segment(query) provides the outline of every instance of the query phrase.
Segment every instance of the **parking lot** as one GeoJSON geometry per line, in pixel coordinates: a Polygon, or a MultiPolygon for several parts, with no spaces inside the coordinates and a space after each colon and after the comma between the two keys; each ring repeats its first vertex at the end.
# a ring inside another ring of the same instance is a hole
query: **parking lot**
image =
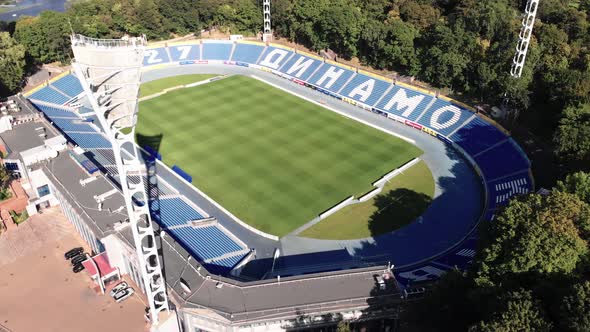
{"type": "MultiPolygon", "coordinates": [[[[70,264],[64,260],[64,252],[73,247],[82,246],[83,242],[73,227],[56,208],[34,217],[14,229],[0,236],[0,312],[0,330],[5,329],[16,332],[43,331],[82,331],[86,332],[99,331],[148,331],[143,316],[145,305],[143,301],[137,294],[120,303],[117,303],[107,295],[98,295],[93,288],[91,281],[85,271],[75,274],[71,270],[70,264]]],[[[137,286],[130,283],[136,290],[137,286]]]]}

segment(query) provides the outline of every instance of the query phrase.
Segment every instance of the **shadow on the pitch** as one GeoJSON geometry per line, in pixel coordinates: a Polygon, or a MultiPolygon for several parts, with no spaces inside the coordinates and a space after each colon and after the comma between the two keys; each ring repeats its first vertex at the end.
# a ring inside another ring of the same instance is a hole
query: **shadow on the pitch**
{"type": "Polygon", "coordinates": [[[378,210],[369,218],[369,228],[372,236],[383,234],[400,228],[410,223],[420,216],[432,202],[432,199],[427,195],[409,189],[402,188],[389,191],[386,193],[377,195],[374,200],[374,205],[378,210]]]}

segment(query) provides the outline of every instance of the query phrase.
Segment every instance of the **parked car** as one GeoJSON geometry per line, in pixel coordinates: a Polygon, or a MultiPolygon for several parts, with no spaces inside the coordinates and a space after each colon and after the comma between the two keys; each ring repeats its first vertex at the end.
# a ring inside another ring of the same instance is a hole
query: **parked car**
{"type": "Polygon", "coordinates": [[[67,251],[64,255],[65,259],[67,260],[72,258],[78,255],[84,251],[82,247],[77,247],[67,251]]]}
{"type": "Polygon", "coordinates": [[[85,253],[81,253],[73,258],[72,257],[71,264],[74,265],[81,264],[83,261],[87,260],[86,254],[85,253]]]}
{"type": "Polygon", "coordinates": [[[85,269],[83,265],[81,264],[77,264],[73,266],[72,271],[75,273],[77,273],[85,269]]]}
{"type": "Polygon", "coordinates": [[[134,292],[134,289],[130,287],[128,287],[121,290],[119,292],[115,293],[114,298],[117,303],[118,303],[126,299],[131,296],[134,292]]]}
{"type": "Polygon", "coordinates": [[[121,282],[112,288],[112,289],[109,294],[110,294],[111,297],[114,297],[116,293],[117,293],[122,290],[128,287],[128,284],[124,281],[122,282],[121,282]]]}

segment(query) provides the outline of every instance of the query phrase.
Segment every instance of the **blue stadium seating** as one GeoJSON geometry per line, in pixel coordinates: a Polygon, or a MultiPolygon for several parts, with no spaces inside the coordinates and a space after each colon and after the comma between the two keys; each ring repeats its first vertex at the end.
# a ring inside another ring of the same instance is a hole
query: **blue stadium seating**
{"type": "Polygon", "coordinates": [[[209,226],[200,228],[185,227],[166,230],[193,255],[202,259],[202,260],[206,260],[221,256],[233,252],[243,250],[243,248],[235,242],[219,228],[215,226],[209,226]]]}
{"type": "Polygon", "coordinates": [[[475,155],[480,152],[506,139],[506,135],[494,126],[476,116],[471,121],[461,128],[449,138],[456,143],[471,156],[475,155]]]}
{"type": "Polygon", "coordinates": [[[225,61],[229,60],[229,59],[233,44],[231,43],[205,43],[201,46],[203,46],[203,60],[221,60],[225,61]]]}
{"type": "Polygon", "coordinates": [[[488,203],[488,209],[494,209],[502,206],[506,204],[510,198],[531,192],[533,189],[529,172],[528,170],[496,181],[487,182],[489,196],[488,203]]]}
{"type": "Polygon", "coordinates": [[[153,217],[159,221],[163,227],[169,227],[173,226],[186,225],[188,221],[202,219],[204,217],[200,214],[183,200],[180,198],[173,198],[171,199],[161,199],[157,201],[153,201],[150,205],[153,217]]]}
{"type": "Polygon", "coordinates": [[[39,104],[34,104],[35,108],[36,107],[45,114],[53,120],[53,119],[57,117],[68,118],[78,118],[76,114],[70,111],[61,109],[55,107],[47,106],[39,104]]]}
{"type": "Polygon", "coordinates": [[[309,83],[316,85],[336,93],[340,90],[343,86],[355,73],[351,71],[337,66],[325,64],[310,78],[309,83]],[[331,80],[328,79],[324,80],[321,85],[318,83],[322,76],[331,68],[338,72],[343,71],[333,84],[329,87],[327,86],[331,80]]]}
{"type": "Polygon", "coordinates": [[[323,64],[323,61],[304,56],[299,54],[294,54],[280,69],[280,71],[286,74],[294,77],[301,80],[305,81],[309,79],[309,78],[319,66],[323,64]],[[311,61],[308,67],[300,73],[299,70],[294,70],[297,69],[292,67],[297,63],[301,64],[309,62],[307,61],[311,61]]]}
{"type": "Polygon", "coordinates": [[[87,133],[70,133],[72,132],[66,134],[79,146],[84,149],[101,148],[110,148],[112,147],[109,141],[104,137],[100,134],[91,133],[85,134],[87,133]]]}
{"type": "Polygon", "coordinates": [[[473,113],[467,110],[461,108],[441,99],[437,99],[424,115],[418,119],[418,123],[430,128],[446,136],[450,134],[464,123],[473,113]],[[433,118],[434,113],[444,107],[454,110],[455,112],[448,110],[441,113],[436,123],[433,118]]]}
{"type": "Polygon", "coordinates": [[[358,101],[370,106],[373,106],[385,92],[391,84],[382,80],[380,80],[361,74],[357,74],[346,86],[341,92],[340,94],[345,97],[351,98],[358,101]],[[361,100],[361,96],[357,95],[355,96],[349,96],[353,89],[370,80],[374,81],[373,89],[371,94],[365,101],[361,100]]]}
{"type": "Polygon", "coordinates": [[[260,45],[248,44],[244,44],[238,43],[235,47],[231,60],[233,61],[246,62],[244,63],[255,64],[258,60],[258,59],[264,48],[264,46],[260,45]]]}
{"type": "Polygon", "coordinates": [[[221,259],[216,259],[212,260],[208,263],[205,263],[204,265],[208,272],[213,274],[220,275],[227,275],[248,253],[228,257],[221,259]]]}
{"type": "Polygon", "coordinates": [[[74,123],[73,120],[61,118],[52,118],[51,121],[58,127],[62,130],[67,133],[70,132],[96,132],[96,130],[92,127],[85,123],[74,123]]]}
{"type": "Polygon", "coordinates": [[[168,56],[168,54],[165,48],[155,48],[153,49],[149,49],[145,50],[144,55],[143,65],[146,66],[170,62],[170,60],[168,56]]]}
{"type": "Polygon", "coordinates": [[[430,103],[434,97],[432,96],[423,94],[410,89],[406,89],[398,86],[394,86],[379,102],[376,106],[376,108],[389,113],[404,117],[412,121],[416,121],[417,118],[423,113],[425,109],[430,103]],[[406,98],[416,98],[419,102],[414,110],[412,110],[409,114],[403,115],[403,113],[410,110],[407,107],[397,110],[401,106],[397,104],[392,104],[390,109],[386,109],[387,105],[393,97],[397,95],[397,94],[401,95],[402,97],[404,93],[406,98]]]}
{"type": "Polygon", "coordinates": [[[269,46],[265,50],[260,58],[258,65],[264,66],[272,69],[279,70],[284,63],[290,58],[294,51],[291,51],[280,48],[269,46]],[[274,65],[272,66],[268,65],[264,60],[267,60],[274,65]]]}
{"type": "Polygon", "coordinates": [[[182,61],[195,60],[200,60],[200,45],[181,45],[179,46],[170,46],[169,49],[172,62],[182,61]]]}
{"type": "Polygon", "coordinates": [[[46,86],[29,96],[29,98],[47,102],[61,105],[67,102],[70,98],[47,86],[46,86]]]}
{"type": "Polygon", "coordinates": [[[490,181],[530,168],[530,161],[522,154],[520,149],[517,147],[515,142],[510,138],[505,142],[490,149],[478,155],[474,158],[481,170],[486,181],[490,181]]]}
{"type": "Polygon", "coordinates": [[[71,97],[77,96],[83,92],[83,89],[78,79],[73,75],[69,74],[52,83],[52,85],[58,89],[62,92],[71,97]]]}

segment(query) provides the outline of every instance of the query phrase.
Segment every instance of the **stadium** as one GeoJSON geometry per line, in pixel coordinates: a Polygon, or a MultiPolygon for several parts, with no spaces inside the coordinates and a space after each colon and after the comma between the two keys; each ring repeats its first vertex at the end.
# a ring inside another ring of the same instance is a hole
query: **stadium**
{"type": "MultiPolygon", "coordinates": [[[[142,84],[189,74],[202,75],[203,80],[174,84],[171,89],[129,101],[140,105],[135,138],[143,166],[126,175],[127,182],[140,184],[148,198],[132,197],[149,210],[154,222],[155,246],[169,304],[187,331],[248,331],[285,330],[333,324],[336,320],[368,320],[395,316],[398,305],[413,294],[415,287],[434,280],[452,268],[466,269],[477,250],[477,225],[492,220],[496,209],[506,204],[511,197],[534,190],[529,160],[519,146],[503,129],[468,106],[444,96],[292,48],[268,42],[209,40],[130,46],[72,36],[77,62],[84,63],[84,48],[108,52],[118,49],[145,49],[141,63],[132,68],[142,84]],[[397,190],[416,188],[418,180],[425,189],[405,192],[391,201],[400,202],[385,218],[409,214],[411,219],[394,226],[368,227],[366,219],[375,215],[360,209],[397,190]],[[362,226],[348,224],[357,208],[364,217],[362,226]],[[407,184],[388,186],[406,175],[407,184]],[[417,199],[423,199],[420,209],[415,207],[417,199]]],[[[92,70],[76,68],[16,98],[24,111],[1,137],[10,154],[5,161],[9,169],[30,182],[33,189],[48,185],[51,194],[34,204],[59,205],[97,256],[106,255],[107,266],[128,275],[146,291],[138,249],[127,216],[117,159],[103,122],[97,115],[91,95],[102,89],[117,99],[116,76],[101,75],[99,84],[85,76],[92,70]],[[44,148],[51,152],[31,156],[38,142],[26,142],[42,126],[45,130],[44,148]]],[[[102,288],[110,276],[98,271],[92,277],[102,288]]],[[[103,63],[93,69],[109,67],[103,63]]]]}

